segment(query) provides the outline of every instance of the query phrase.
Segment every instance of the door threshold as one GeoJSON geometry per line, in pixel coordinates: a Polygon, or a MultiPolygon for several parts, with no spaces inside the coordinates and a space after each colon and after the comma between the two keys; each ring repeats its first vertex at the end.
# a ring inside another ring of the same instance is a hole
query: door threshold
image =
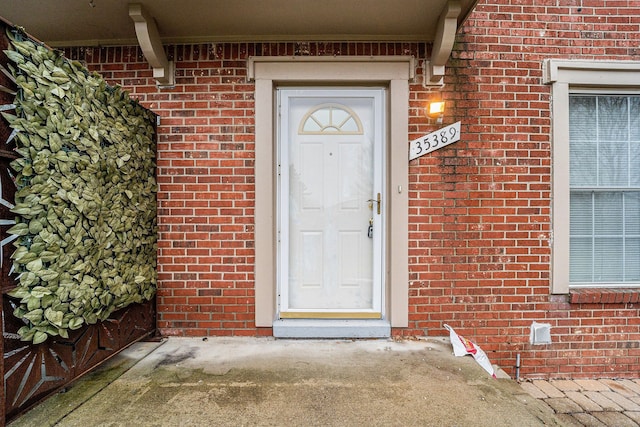
{"type": "Polygon", "coordinates": [[[376,319],[280,319],[273,322],[273,336],[277,338],[387,338],[391,336],[391,329],[390,322],[386,320],[376,319]]]}

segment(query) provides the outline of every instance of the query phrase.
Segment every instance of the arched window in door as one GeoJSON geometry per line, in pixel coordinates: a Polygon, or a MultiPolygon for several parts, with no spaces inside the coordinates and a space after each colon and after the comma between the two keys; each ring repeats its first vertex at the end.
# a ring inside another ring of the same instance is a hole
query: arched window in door
{"type": "Polygon", "coordinates": [[[299,134],[330,134],[353,135],[359,135],[363,134],[363,129],[361,121],[355,112],[346,106],[338,104],[321,104],[310,110],[301,121],[298,131],[299,134]]]}

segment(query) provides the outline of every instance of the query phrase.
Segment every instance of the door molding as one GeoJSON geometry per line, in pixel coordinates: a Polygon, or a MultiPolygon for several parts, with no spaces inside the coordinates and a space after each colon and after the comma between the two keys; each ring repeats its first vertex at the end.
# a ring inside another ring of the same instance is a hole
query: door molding
{"type": "Polygon", "coordinates": [[[413,74],[414,66],[413,57],[385,57],[378,61],[370,61],[366,67],[362,67],[363,58],[354,58],[351,62],[344,57],[309,57],[303,60],[286,57],[262,57],[250,59],[250,74],[255,80],[255,279],[255,321],[257,327],[272,327],[276,316],[277,290],[276,259],[277,249],[277,170],[276,153],[277,145],[275,115],[275,88],[277,84],[307,83],[311,84],[336,83],[347,83],[355,85],[373,84],[386,86],[389,117],[387,144],[387,222],[388,238],[386,242],[386,312],[392,327],[408,327],[408,163],[407,158],[408,136],[409,81],[413,74]]]}
{"type": "Polygon", "coordinates": [[[335,64],[341,64],[341,73],[350,72],[343,76],[351,82],[361,80],[390,80],[396,78],[408,80],[415,80],[415,58],[411,56],[297,56],[290,57],[270,56],[261,56],[259,57],[249,57],[247,67],[247,77],[250,81],[263,79],[271,77],[272,80],[296,80],[290,77],[289,72],[293,62],[297,64],[298,72],[306,74],[298,77],[302,79],[318,79],[322,81],[333,80],[343,81],[340,75],[322,74],[322,70],[318,70],[318,64],[326,64],[335,69],[335,64]],[[362,63],[367,63],[366,67],[362,67],[362,63]],[[351,74],[358,74],[357,78],[351,74]]]}

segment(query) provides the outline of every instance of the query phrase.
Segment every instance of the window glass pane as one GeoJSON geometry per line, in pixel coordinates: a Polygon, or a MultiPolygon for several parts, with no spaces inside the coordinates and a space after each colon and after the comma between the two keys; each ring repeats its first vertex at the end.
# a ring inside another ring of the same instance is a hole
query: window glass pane
{"type": "MultiPolygon", "coordinates": [[[[630,141],[630,151],[629,174],[629,186],[634,187],[640,187],[640,140],[636,141],[630,141]]],[[[640,126],[640,121],[637,125],[640,126]]]]}
{"type": "Polygon", "coordinates": [[[624,200],[624,208],[625,232],[628,237],[630,235],[640,237],[640,193],[635,192],[633,193],[625,193],[624,200]]]}
{"type": "Polygon", "coordinates": [[[346,132],[357,132],[358,130],[358,125],[355,120],[351,117],[344,123],[345,124],[341,127],[341,131],[346,132]]]}
{"type": "Polygon", "coordinates": [[[597,98],[598,102],[597,118],[598,126],[598,139],[605,141],[616,141],[628,139],[628,114],[627,97],[617,96],[600,96],[597,98]]]}
{"type": "Polygon", "coordinates": [[[303,127],[303,131],[306,132],[317,132],[322,130],[322,129],[318,123],[311,117],[309,117],[305,122],[303,127]]]}
{"type": "Polygon", "coordinates": [[[571,192],[570,201],[570,230],[571,236],[591,236],[593,232],[592,192],[571,192]]]}
{"type": "Polygon", "coordinates": [[[628,144],[626,139],[622,140],[605,141],[600,143],[598,149],[598,185],[603,186],[627,186],[628,182],[628,144]]]}
{"type": "Polygon", "coordinates": [[[640,282],[640,236],[625,239],[625,282],[640,282]]]}
{"type": "Polygon", "coordinates": [[[594,242],[594,251],[597,255],[594,260],[594,276],[593,281],[602,283],[605,282],[621,282],[623,278],[623,265],[622,248],[623,238],[596,238],[594,242]]]}
{"type": "Polygon", "coordinates": [[[597,183],[597,144],[595,140],[589,141],[585,141],[581,140],[577,141],[571,140],[570,145],[570,180],[571,186],[595,186],[597,183]]]}
{"type": "Polygon", "coordinates": [[[592,266],[593,262],[592,257],[592,239],[583,237],[577,238],[572,237],[570,240],[570,282],[592,282],[592,266]]]}
{"type": "Polygon", "coordinates": [[[609,235],[621,236],[623,232],[623,212],[622,193],[608,193],[596,193],[594,196],[594,228],[596,236],[609,235]]]}
{"type": "Polygon", "coordinates": [[[595,139],[594,137],[597,133],[597,123],[595,119],[596,109],[596,98],[593,96],[582,96],[576,95],[570,97],[569,103],[570,125],[570,140],[590,141],[595,139]]]}
{"type": "Polygon", "coordinates": [[[605,96],[598,97],[598,135],[599,139],[598,152],[599,165],[598,165],[599,185],[608,186],[626,186],[628,182],[628,120],[627,97],[605,96]]]}
{"type": "Polygon", "coordinates": [[[604,283],[608,284],[625,283],[636,285],[640,282],[640,96],[618,95],[570,95],[570,102],[570,217],[570,280],[572,284],[604,283]]]}
{"type": "Polygon", "coordinates": [[[314,112],[312,116],[323,126],[326,126],[330,124],[330,111],[328,108],[324,108],[318,110],[314,112]]]}
{"type": "Polygon", "coordinates": [[[596,113],[596,98],[592,96],[570,96],[570,176],[571,184],[575,186],[592,186],[596,184],[597,180],[596,170],[597,160],[596,152],[597,148],[597,122],[594,118],[596,113]]]}
{"type": "Polygon", "coordinates": [[[630,99],[630,138],[636,142],[636,144],[640,142],[640,96],[631,96],[630,99]]]}
{"type": "Polygon", "coordinates": [[[342,128],[340,127],[350,116],[350,115],[347,111],[335,108],[332,108],[331,112],[332,116],[332,124],[338,128],[338,129],[342,128]]]}

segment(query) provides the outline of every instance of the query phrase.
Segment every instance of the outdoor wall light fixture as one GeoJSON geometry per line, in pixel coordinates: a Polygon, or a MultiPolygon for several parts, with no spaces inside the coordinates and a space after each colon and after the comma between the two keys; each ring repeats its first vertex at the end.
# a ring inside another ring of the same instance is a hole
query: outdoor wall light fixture
{"type": "Polygon", "coordinates": [[[445,101],[432,101],[428,103],[428,104],[425,110],[426,115],[430,123],[441,124],[443,123],[443,118],[445,107],[445,101]]]}

